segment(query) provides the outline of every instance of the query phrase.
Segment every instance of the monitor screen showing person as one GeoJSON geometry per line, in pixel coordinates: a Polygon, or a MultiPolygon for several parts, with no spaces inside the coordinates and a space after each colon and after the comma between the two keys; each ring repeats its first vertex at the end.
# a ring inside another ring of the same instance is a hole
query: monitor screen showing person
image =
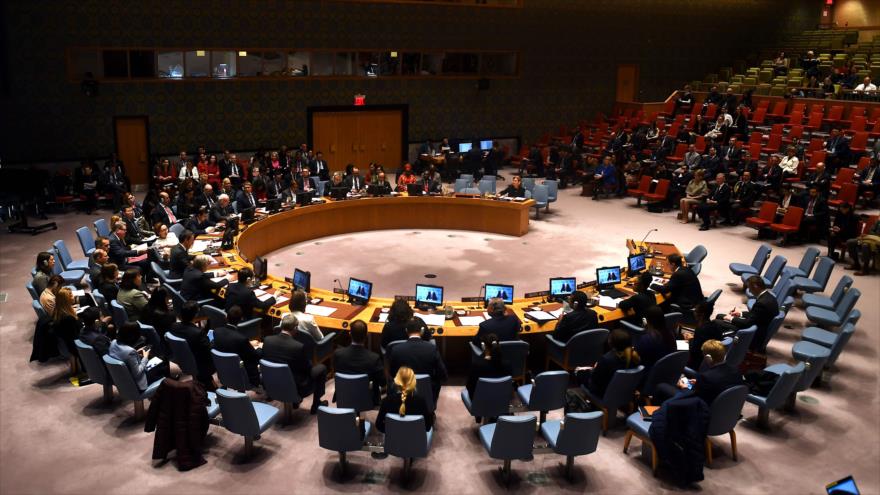
{"type": "Polygon", "coordinates": [[[609,288],[621,282],[621,274],[620,267],[604,267],[597,269],[597,282],[600,288],[609,288]]]}
{"type": "Polygon", "coordinates": [[[485,284],[485,300],[487,301],[493,298],[500,298],[507,304],[512,304],[513,300],[513,285],[489,284],[485,284]]]}
{"type": "Polygon", "coordinates": [[[295,268],[293,278],[293,284],[296,289],[301,290],[306,293],[310,292],[310,272],[305,271],[295,268]]]}
{"type": "Polygon", "coordinates": [[[459,143],[458,148],[459,153],[466,153],[470,151],[471,151],[473,145],[469,142],[465,143],[459,143]]]}
{"type": "Polygon", "coordinates": [[[443,287],[430,285],[416,284],[416,303],[420,305],[427,305],[436,307],[441,305],[443,301],[443,287]]]}
{"type": "Polygon", "coordinates": [[[550,278],[550,296],[555,297],[565,297],[576,291],[576,279],[573,277],[569,278],[550,278]]]}
{"type": "Polygon", "coordinates": [[[492,140],[481,140],[480,143],[480,149],[484,151],[490,150],[492,147],[492,140]]]}
{"type": "Polygon", "coordinates": [[[646,262],[644,254],[636,254],[628,257],[628,270],[630,275],[642,272],[646,267],[646,262]]]}
{"type": "Polygon", "coordinates": [[[356,304],[365,304],[370,300],[372,288],[372,283],[354,278],[350,278],[348,289],[349,298],[356,304]]]}

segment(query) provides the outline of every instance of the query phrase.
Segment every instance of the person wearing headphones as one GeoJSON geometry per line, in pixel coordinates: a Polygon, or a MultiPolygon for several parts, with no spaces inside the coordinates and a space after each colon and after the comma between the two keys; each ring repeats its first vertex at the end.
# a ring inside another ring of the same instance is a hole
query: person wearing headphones
{"type": "Polygon", "coordinates": [[[553,333],[553,337],[560,342],[566,342],[577,333],[584,330],[594,329],[599,327],[598,317],[595,311],[587,307],[588,302],[588,298],[587,294],[581,291],[575,291],[569,297],[568,303],[573,310],[562,317],[553,333]]]}
{"type": "Polygon", "coordinates": [[[37,257],[35,266],[36,270],[33,276],[32,284],[35,290],[38,295],[42,294],[49,284],[49,280],[54,272],[55,257],[50,252],[40,252],[37,257]]]}
{"type": "Polygon", "coordinates": [[[512,313],[508,314],[504,301],[500,298],[493,298],[488,301],[487,310],[490,318],[480,323],[478,331],[472,340],[475,345],[479,346],[485,336],[494,334],[500,342],[518,340],[518,334],[521,328],[521,323],[518,317],[512,313]]]}

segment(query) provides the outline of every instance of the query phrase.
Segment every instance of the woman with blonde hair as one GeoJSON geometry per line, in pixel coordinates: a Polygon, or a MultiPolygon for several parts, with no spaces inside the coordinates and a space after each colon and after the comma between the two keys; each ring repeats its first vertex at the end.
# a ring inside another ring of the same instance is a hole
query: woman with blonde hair
{"type": "Polygon", "coordinates": [[[54,313],[52,314],[53,330],[56,336],[64,341],[67,345],[68,349],[72,354],[77,355],[77,350],[73,341],[79,337],[83,325],[78,317],[74,306],[75,301],[71,288],[63,287],[56,293],[54,313]]]}
{"type": "Polygon", "coordinates": [[[686,196],[680,200],[681,223],[689,223],[689,214],[691,206],[699,205],[708,194],[708,185],[704,178],[704,170],[700,169],[695,171],[693,179],[689,182],[686,188],[686,196]]]}
{"type": "Polygon", "coordinates": [[[412,415],[420,415],[424,417],[426,431],[431,430],[434,422],[434,413],[427,408],[424,398],[416,394],[416,377],[414,371],[409,367],[401,366],[394,378],[395,389],[386,396],[381,405],[377,418],[376,426],[380,432],[385,432],[385,418],[388,413],[397,414],[401,416],[412,415]]]}

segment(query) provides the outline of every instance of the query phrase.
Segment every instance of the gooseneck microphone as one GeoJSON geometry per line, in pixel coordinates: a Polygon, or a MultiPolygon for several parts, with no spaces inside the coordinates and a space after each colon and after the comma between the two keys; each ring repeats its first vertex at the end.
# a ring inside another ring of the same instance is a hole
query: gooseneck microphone
{"type": "Polygon", "coordinates": [[[659,230],[660,229],[654,228],[648,231],[641,241],[640,252],[647,255],[648,253],[647,244],[646,246],[645,241],[649,236],[652,233],[659,230]]]}

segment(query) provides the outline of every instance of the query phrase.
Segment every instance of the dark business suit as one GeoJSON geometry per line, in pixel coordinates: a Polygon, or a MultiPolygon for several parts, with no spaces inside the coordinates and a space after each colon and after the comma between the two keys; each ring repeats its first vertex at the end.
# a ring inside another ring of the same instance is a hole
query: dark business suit
{"type": "Polygon", "coordinates": [[[479,345],[482,341],[483,336],[491,334],[495,334],[500,342],[518,340],[518,334],[521,328],[521,321],[513,314],[507,314],[499,316],[493,316],[479,324],[479,328],[477,333],[472,340],[474,344],[479,345]]]}
{"type": "Polygon", "coordinates": [[[577,333],[584,330],[599,328],[598,318],[596,312],[588,308],[583,308],[566,314],[562,317],[553,333],[553,337],[561,342],[567,342],[577,333]]]}
{"type": "Polygon", "coordinates": [[[138,255],[137,251],[129,249],[124,241],[119,239],[115,233],[112,233],[109,237],[109,251],[108,255],[110,262],[114,263],[122,270],[128,265],[127,258],[134,257],[138,255]]]}
{"type": "Polygon", "coordinates": [[[766,338],[769,326],[779,312],[779,306],[774,295],[768,290],[766,290],[758,296],[750,311],[746,312],[740,317],[733,318],[732,322],[738,329],[744,329],[754,325],[757,326],[757,330],[751,343],[750,347],[751,351],[764,352],[764,341],[766,338]]]}
{"type": "Polygon", "coordinates": [[[200,328],[190,323],[178,322],[173,325],[170,332],[175,336],[185,340],[194,356],[198,372],[196,378],[208,388],[213,389],[213,380],[212,376],[215,371],[214,365],[211,353],[211,344],[207,336],[207,333],[200,328]]]}
{"type": "Polygon", "coordinates": [[[418,337],[410,337],[407,341],[393,347],[390,356],[390,376],[394,377],[401,366],[406,366],[412,369],[417,374],[426,374],[431,377],[434,399],[438,398],[442,382],[446,382],[448,375],[445,365],[436,346],[418,337]]]}
{"type": "Polygon", "coordinates": [[[721,363],[697,374],[693,392],[710,406],[718,396],[727,389],[735,386],[744,384],[744,380],[742,375],[736,367],[726,363],[721,363]]]}
{"type": "Polygon", "coordinates": [[[618,306],[626,315],[630,309],[633,310],[633,315],[627,316],[626,320],[630,322],[642,326],[642,321],[648,308],[652,306],[656,305],[656,294],[651,289],[645,292],[641,292],[621,301],[618,306]]]}
{"type": "Polygon", "coordinates": [[[232,353],[239,356],[247,373],[249,380],[252,385],[260,385],[260,375],[258,366],[259,360],[262,354],[262,350],[254,348],[248,340],[247,337],[235,328],[228,325],[224,325],[213,329],[214,333],[213,348],[221,352],[232,353]]]}
{"type": "Polygon", "coordinates": [[[170,278],[179,279],[183,278],[184,273],[192,260],[194,256],[189,254],[186,248],[181,244],[177,244],[171,248],[170,255],[170,269],[169,276],[170,278]]]}
{"type": "Polygon", "coordinates": [[[307,178],[301,178],[299,182],[299,191],[317,191],[317,184],[314,178],[309,177],[307,178]],[[308,183],[308,190],[306,187],[306,183],[308,183]]]}
{"type": "Polygon", "coordinates": [[[701,348],[704,343],[709,340],[716,340],[720,341],[724,338],[724,334],[726,330],[725,326],[718,320],[711,320],[695,329],[693,337],[689,342],[689,357],[688,366],[694,369],[698,369],[702,363],[704,358],[701,348]]]}
{"type": "Polygon", "coordinates": [[[222,207],[218,201],[211,209],[209,213],[209,217],[212,222],[217,223],[223,221],[225,221],[227,217],[233,214],[233,210],[231,206],[222,207]]]}
{"type": "MultiPolygon", "coordinates": [[[[405,411],[407,416],[415,416],[420,415],[424,417],[426,432],[432,428],[434,421],[434,413],[428,409],[425,399],[415,394],[408,395],[405,403],[406,407],[405,411]]],[[[399,414],[401,403],[401,395],[398,391],[388,394],[382,402],[377,416],[376,425],[377,429],[381,432],[385,433],[385,419],[387,414],[399,414]]]]}
{"type": "Polygon", "coordinates": [[[360,190],[365,188],[365,183],[364,178],[360,176],[350,175],[345,179],[344,184],[347,190],[360,190]]]}
{"type": "Polygon", "coordinates": [[[165,205],[159,203],[153,210],[151,215],[151,219],[154,225],[156,223],[161,223],[167,226],[169,226],[177,222],[178,220],[176,216],[174,216],[174,222],[169,215],[174,215],[174,213],[168,205],[168,211],[165,210],[165,205]]]}
{"type": "Polygon", "coordinates": [[[698,212],[702,220],[702,227],[707,228],[710,226],[712,212],[717,210],[721,216],[729,220],[731,188],[727,183],[723,183],[714,189],[707,199],[715,202],[714,204],[706,202],[702,204],[698,207],[698,212]]]}
{"type": "Polygon", "coordinates": [[[338,349],[334,352],[333,359],[334,368],[337,373],[354,374],[367,374],[372,384],[372,394],[374,403],[378,403],[380,398],[380,387],[385,385],[384,367],[380,356],[363,345],[353,343],[347,347],[338,349]]]}
{"type": "Polygon", "coordinates": [[[804,214],[801,221],[800,228],[800,232],[801,238],[805,239],[809,242],[817,242],[824,239],[827,234],[828,228],[829,209],[826,200],[818,194],[815,198],[807,197],[804,202],[804,214]]]}
{"type": "Polygon", "coordinates": [[[124,240],[126,244],[130,245],[133,244],[141,244],[143,238],[149,237],[149,234],[141,230],[137,224],[138,222],[133,219],[129,219],[124,217],[123,220],[127,227],[126,235],[124,240]]]}
{"type": "Polygon", "coordinates": [[[318,178],[322,181],[330,181],[329,168],[327,162],[324,160],[313,160],[309,165],[311,175],[312,175],[318,178]]]}
{"type": "Polygon", "coordinates": [[[668,296],[667,302],[690,308],[702,301],[704,297],[698,277],[690,268],[684,267],[680,267],[671,276],[669,282],[665,285],[657,288],[657,291],[668,296]]]}
{"type": "Polygon", "coordinates": [[[245,210],[249,208],[256,208],[256,196],[252,193],[248,194],[243,191],[239,193],[236,201],[237,211],[240,213],[245,210]]]}
{"type": "Polygon", "coordinates": [[[236,305],[241,308],[243,320],[247,320],[253,318],[253,312],[254,308],[265,310],[275,304],[275,298],[273,297],[261,302],[254,293],[253,289],[241,283],[232,283],[227,287],[225,297],[225,305],[226,311],[236,305]]]}
{"type": "Polygon", "coordinates": [[[225,280],[218,282],[214,282],[210,274],[202,271],[192,266],[188,266],[183,274],[183,279],[180,290],[180,293],[184,300],[198,300],[212,298],[214,297],[213,290],[216,290],[226,285],[229,281],[225,280]]]}
{"type": "Polygon", "coordinates": [[[406,329],[406,322],[386,321],[381,334],[381,345],[384,350],[390,343],[396,341],[407,340],[408,337],[406,329]]]}
{"type": "Polygon", "coordinates": [[[208,195],[203,193],[195,197],[196,204],[201,207],[202,206],[206,207],[209,211],[216,204],[217,200],[216,196],[214,194],[208,195]]]}
{"type": "Polygon", "coordinates": [[[304,396],[313,392],[315,405],[324,393],[327,368],[322,364],[311,366],[311,355],[302,343],[284,332],[266,337],[263,342],[263,359],[276,363],[287,364],[293,374],[300,395],[304,396]]]}

